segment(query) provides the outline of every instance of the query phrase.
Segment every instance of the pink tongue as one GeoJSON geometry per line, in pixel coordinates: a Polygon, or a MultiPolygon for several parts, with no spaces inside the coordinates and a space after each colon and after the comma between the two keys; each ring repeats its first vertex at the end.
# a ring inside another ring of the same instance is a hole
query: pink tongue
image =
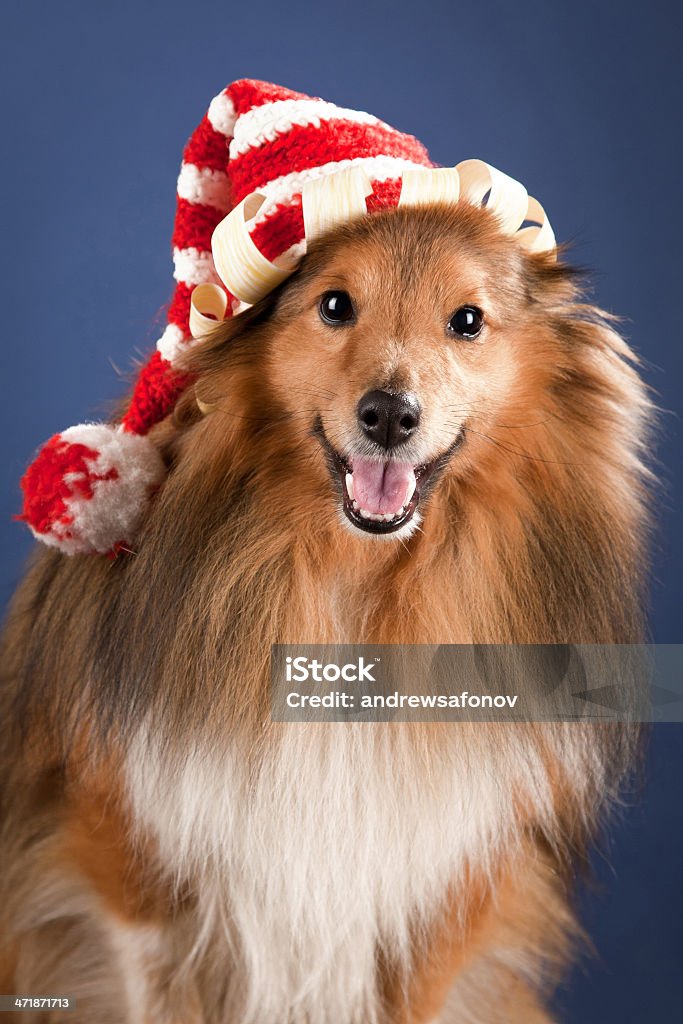
{"type": "Polygon", "coordinates": [[[352,468],[353,490],[354,499],[362,509],[377,514],[395,514],[403,506],[409,483],[414,486],[415,480],[412,464],[395,462],[381,463],[355,458],[352,468]]]}

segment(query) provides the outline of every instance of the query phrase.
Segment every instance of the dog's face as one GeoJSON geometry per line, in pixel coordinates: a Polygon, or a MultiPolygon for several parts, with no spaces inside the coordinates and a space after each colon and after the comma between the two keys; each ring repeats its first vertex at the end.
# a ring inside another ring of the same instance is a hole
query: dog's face
{"type": "MultiPolygon", "coordinates": [[[[517,243],[505,237],[490,214],[461,204],[457,207],[386,212],[341,230],[311,252],[300,273],[284,289],[269,320],[266,372],[269,386],[295,425],[303,444],[322,451],[319,468],[332,479],[343,521],[357,534],[407,536],[419,522],[430,495],[448,478],[466,470],[476,445],[488,439],[498,422],[511,427],[515,417],[533,418],[534,392],[543,387],[543,363],[552,363],[543,311],[531,292],[526,267],[528,260],[517,243]]],[[[329,492],[329,480],[320,480],[319,489],[329,492]]]]}

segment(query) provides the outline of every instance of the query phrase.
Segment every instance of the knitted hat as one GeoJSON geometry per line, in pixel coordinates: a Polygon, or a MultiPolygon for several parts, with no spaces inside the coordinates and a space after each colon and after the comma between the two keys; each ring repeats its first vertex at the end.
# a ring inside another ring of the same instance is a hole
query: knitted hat
{"type": "Polygon", "coordinates": [[[216,96],[185,148],[178,183],[173,245],[176,286],[165,329],[150,360],[141,370],[127,411],[118,425],[83,423],[54,436],[43,446],[21,480],[25,503],[21,517],[37,538],[67,553],[109,553],[133,544],[150,498],[163,482],[165,470],[160,454],[146,434],[171,412],[192,378],[174,368],[180,356],[208,323],[233,314],[267,294],[297,268],[311,239],[342,220],[399,204],[463,198],[492,208],[504,226],[532,251],[553,250],[554,237],[541,206],[516,182],[480,161],[465,161],[456,168],[435,170],[423,145],[411,136],[398,132],[375,117],[264,82],[241,79],[216,96]]]}

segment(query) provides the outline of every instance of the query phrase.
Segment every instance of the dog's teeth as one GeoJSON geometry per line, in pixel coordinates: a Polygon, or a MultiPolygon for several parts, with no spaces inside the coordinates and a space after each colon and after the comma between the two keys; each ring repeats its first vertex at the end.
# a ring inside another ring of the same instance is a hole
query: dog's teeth
{"type": "Polygon", "coordinates": [[[353,506],[360,516],[368,520],[389,523],[397,520],[405,514],[405,507],[402,506],[399,510],[393,513],[374,513],[360,507],[355,500],[353,506]]]}
{"type": "Polygon", "coordinates": [[[406,509],[403,505],[398,511],[391,513],[375,513],[360,507],[354,499],[352,504],[355,511],[363,518],[367,520],[379,522],[390,523],[396,521],[405,515],[406,509]]]}
{"type": "Polygon", "coordinates": [[[408,505],[412,497],[416,487],[416,481],[413,475],[413,479],[408,483],[405,496],[403,503],[404,507],[408,505]]]}
{"type": "Polygon", "coordinates": [[[345,477],[346,488],[349,498],[353,500],[354,495],[353,488],[353,478],[351,473],[347,473],[345,477]]]}

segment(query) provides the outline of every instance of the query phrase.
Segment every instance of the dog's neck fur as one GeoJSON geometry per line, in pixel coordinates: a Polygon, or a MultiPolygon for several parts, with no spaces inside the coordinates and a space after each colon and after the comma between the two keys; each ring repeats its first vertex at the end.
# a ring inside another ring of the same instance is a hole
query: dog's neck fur
{"type": "MultiPolygon", "coordinates": [[[[377,1020],[377,950],[387,943],[401,969],[409,964],[416,932],[438,914],[444,891],[459,894],[465,907],[470,871],[494,880],[503,850],[509,863],[529,830],[545,832],[556,847],[575,842],[608,792],[609,741],[577,743],[571,726],[487,727],[440,732],[425,725],[396,731],[384,725],[266,727],[269,643],[286,641],[431,642],[507,639],[528,614],[525,636],[548,639],[558,636],[544,580],[563,586],[550,564],[536,572],[528,562],[520,585],[501,592],[496,564],[525,534],[493,510],[478,519],[480,535],[465,514],[453,515],[445,493],[430,506],[427,541],[419,534],[405,546],[350,536],[332,522],[309,531],[265,528],[276,496],[243,492],[238,520],[218,526],[219,540],[207,538],[194,549],[192,589],[182,593],[183,565],[169,568],[167,609],[182,601],[172,649],[176,710],[138,726],[127,763],[128,789],[139,825],[159,842],[163,862],[196,890],[203,929],[195,938],[199,953],[236,987],[225,995],[226,1005],[240,1005],[244,1021],[276,1021],[281,1005],[300,1006],[292,1021],[377,1020]],[[203,630],[198,663],[184,657],[188,631],[203,630]],[[221,573],[222,557],[232,566],[229,580],[221,573]],[[557,791],[571,829],[561,820],[557,791]],[[336,981],[322,983],[329,969],[336,981]]],[[[522,966],[531,975],[539,968],[529,952],[522,966]]],[[[145,573],[144,551],[135,572],[145,573]]]]}

